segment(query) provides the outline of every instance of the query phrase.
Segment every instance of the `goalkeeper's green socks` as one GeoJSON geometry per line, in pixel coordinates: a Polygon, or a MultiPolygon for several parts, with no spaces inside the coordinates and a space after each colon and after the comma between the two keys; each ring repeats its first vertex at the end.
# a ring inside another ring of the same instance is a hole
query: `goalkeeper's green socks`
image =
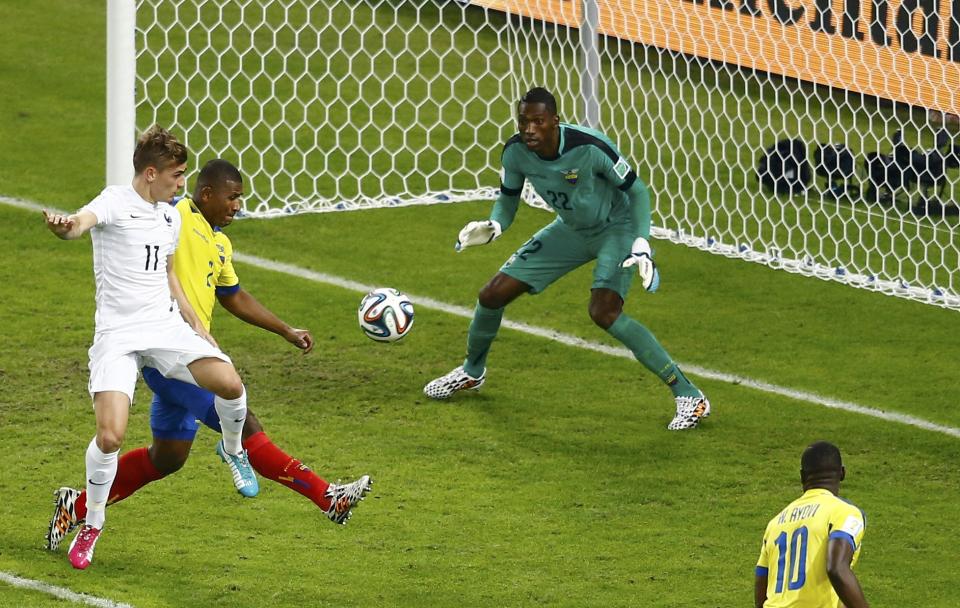
{"type": "Polygon", "coordinates": [[[649,330],[644,326],[623,312],[617,319],[606,331],[626,346],[643,365],[663,381],[671,390],[675,396],[700,396],[700,391],[687,378],[649,330]]]}
{"type": "Polygon", "coordinates": [[[463,365],[464,371],[474,378],[478,378],[485,372],[486,360],[490,347],[498,332],[503,316],[504,308],[494,309],[486,308],[478,302],[476,306],[474,316],[469,328],[467,344],[467,355],[463,365]]]}

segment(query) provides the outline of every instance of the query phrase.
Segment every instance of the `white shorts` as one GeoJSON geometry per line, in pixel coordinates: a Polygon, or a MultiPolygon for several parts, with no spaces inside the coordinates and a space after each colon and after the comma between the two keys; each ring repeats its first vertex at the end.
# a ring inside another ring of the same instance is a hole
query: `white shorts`
{"type": "Polygon", "coordinates": [[[88,352],[90,375],[88,387],[91,396],[98,392],[115,391],[125,393],[133,403],[134,391],[140,368],[145,366],[154,367],[164,376],[197,385],[187,366],[194,361],[204,358],[216,358],[231,364],[230,358],[199,335],[178,314],[169,320],[158,324],[143,325],[134,330],[114,331],[97,334],[88,352]]]}

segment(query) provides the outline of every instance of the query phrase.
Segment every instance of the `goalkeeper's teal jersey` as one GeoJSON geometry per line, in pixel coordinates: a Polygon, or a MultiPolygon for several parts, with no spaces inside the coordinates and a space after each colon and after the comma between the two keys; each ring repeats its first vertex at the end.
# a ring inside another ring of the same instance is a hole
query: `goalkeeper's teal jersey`
{"type": "Polygon", "coordinates": [[[519,133],[506,142],[502,156],[503,176],[500,190],[507,195],[520,195],[525,179],[530,181],[536,191],[557,213],[561,221],[573,229],[587,231],[600,228],[610,223],[631,223],[629,199],[625,193],[637,179],[636,174],[611,141],[599,131],[576,125],[561,123],[559,129],[559,152],[556,158],[546,160],[527,148],[519,133]]]}

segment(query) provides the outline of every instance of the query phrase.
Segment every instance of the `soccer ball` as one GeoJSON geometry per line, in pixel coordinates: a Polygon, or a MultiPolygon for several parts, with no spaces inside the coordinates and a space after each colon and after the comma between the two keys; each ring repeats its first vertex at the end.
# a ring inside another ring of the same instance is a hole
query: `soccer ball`
{"type": "Polygon", "coordinates": [[[393,288],[378,288],[365,295],[360,304],[358,311],[359,326],[366,336],[376,341],[385,342],[394,342],[408,334],[414,322],[414,307],[408,296],[393,288]]]}

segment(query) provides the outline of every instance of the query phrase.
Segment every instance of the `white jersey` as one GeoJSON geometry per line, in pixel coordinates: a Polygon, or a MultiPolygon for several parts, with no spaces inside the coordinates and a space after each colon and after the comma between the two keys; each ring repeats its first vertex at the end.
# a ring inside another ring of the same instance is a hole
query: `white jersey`
{"type": "Polygon", "coordinates": [[[92,212],[97,218],[97,224],[91,231],[96,289],[96,332],[131,329],[155,322],[165,322],[173,314],[180,315],[172,301],[167,274],[167,258],[176,250],[181,222],[179,213],[166,202],[151,203],[143,199],[129,184],[128,186],[109,186],[96,198],[79,210],[92,212]]]}

